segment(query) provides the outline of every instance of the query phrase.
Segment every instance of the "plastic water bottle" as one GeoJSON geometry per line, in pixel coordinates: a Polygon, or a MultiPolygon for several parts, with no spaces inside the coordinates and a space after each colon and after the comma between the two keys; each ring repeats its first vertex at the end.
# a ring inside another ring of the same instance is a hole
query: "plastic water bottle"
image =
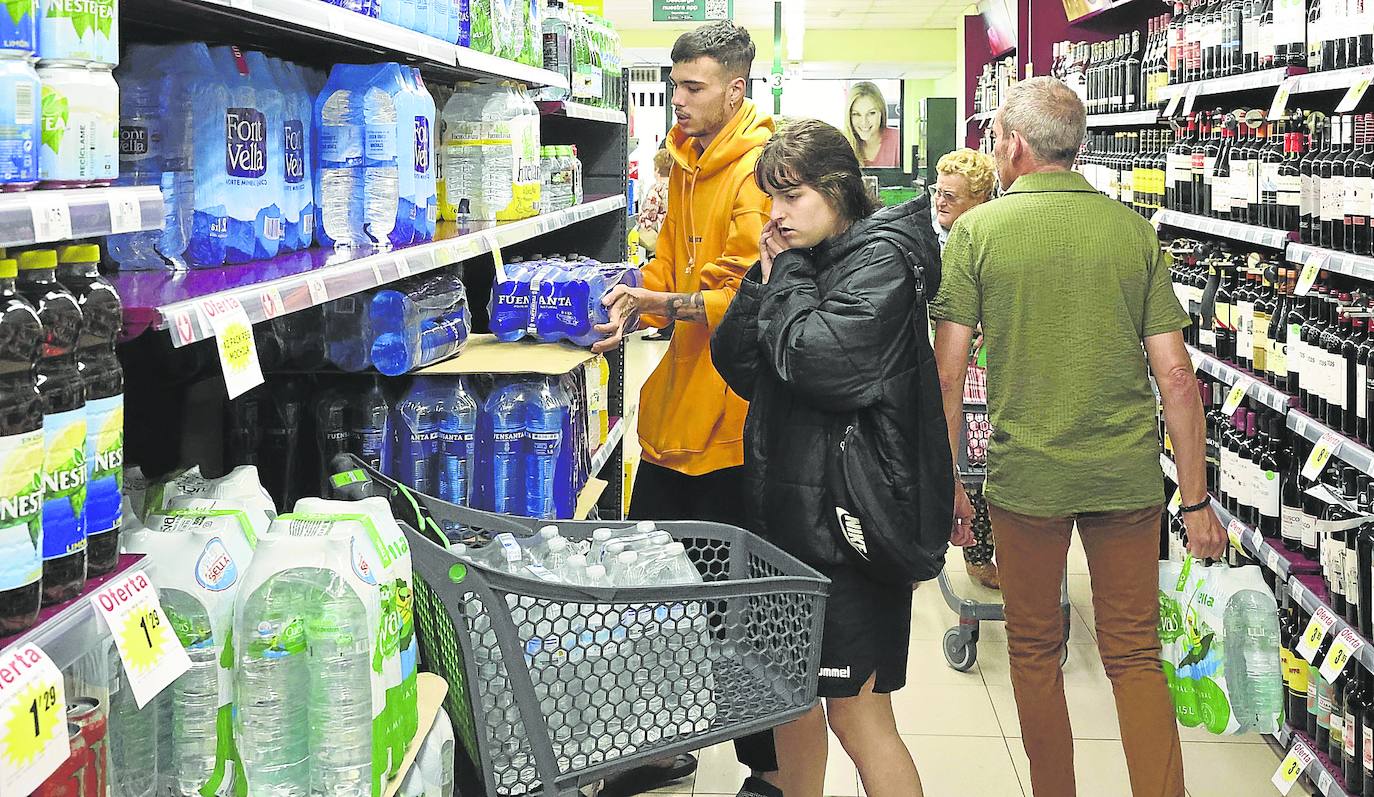
{"type": "Polygon", "coordinates": [[[524,467],[525,485],[525,500],[524,516],[531,517],[553,518],[556,514],[555,499],[555,477],[563,439],[564,425],[568,416],[567,402],[559,388],[553,382],[545,381],[531,386],[526,403],[526,426],[527,450],[524,467]]]}
{"type": "Polygon", "coordinates": [[[1249,732],[1275,733],[1282,709],[1284,692],[1278,654],[1279,636],[1276,602],[1271,595],[1248,589],[1235,593],[1228,602],[1223,617],[1227,682],[1232,714],[1243,730],[1249,732]]]}
{"type": "Polygon", "coordinates": [[[224,197],[228,218],[226,262],[237,263],[274,257],[279,249],[281,216],[279,198],[282,180],[273,164],[280,164],[281,153],[270,145],[270,130],[281,130],[282,96],[269,84],[259,82],[260,74],[251,67],[247,56],[234,47],[212,47],[209,54],[228,91],[229,106],[225,112],[220,137],[226,174],[224,197]]]}
{"type": "MultiPolygon", "coordinates": [[[[133,48],[117,71],[120,108],[119,147],[119,175],[114,185],[123,186],[162,185],[164,168],[162,150],[162,95],[163,83],[155,65],[148,60],[154,54],[146,48],[133,48]]],[[[156,251],[161,232],[152,230],[112,235],[107,238],[108,253],[124,270],[140,269],[149,270],[163,269],[166,265],[156,251]]]]}
{"type": "Polygon", "coordinates": [[[440,389],[435,380],[422,377],[415,380],[407,394],[397,405],[395,410],[397,437],[396,459],[392,476],[418,492],[432,495],[436,493],[436,467],[438,463],[440,418],[443,411],[440,389]]]}
{"type": "Polygon", "coordinates": [[[389,376],[399,375],[459,354],[470,335],[471,321],[467,306],[467,292],[457,270],[447,270],[434,275],[409,281],[396,288],[385,288],[374,293],[369,306],[370,330],[375,336],[371,349],[371,360],[380,372],[389,376]]]}
{"type": "Polygon", "coordinates": [[[353,453],[366,464],[379,471],[383,470],[391,455],[387,443],[389,435],[388,422],[391,413],[391,409],[381,385],[380,377],[374,377],[368,387],[358,395],[350,411],[351,435],[354,446],[353,453]]]}
{"type": "MultiPolygon", "coordinates": [[[[438,114],[435,99],[429,92],[418,68],[405,67],[408,78],[407,88],[417,96],[416,111],[413,120],[414,157],[413,162],[416,175],[416,241],[429,241],[433,239],[437,230],[438,208],[438,154],[436,140],[438,129],[438,114]]],[[[433,0],[436,7],[449,6],[449,0],[433,0]]]]}
{"type": "Polygon", "coordinates": [[[478,406],[464,379],[451,380],[445,408],[439,423],[440,453],[438,480],[438,497],[453,504],[470,506],[472,501],[472,478],[476,465],[476,432],[478,416],[478,406]]]}
{"type": "Polygon", "coordinates": [[[527,399],[523,386],[517,382],[511,382],[494,390],[486,402],[484,418],[488,427],[487,436],[490,446],[491,510],[503,514],[523,514],[527,505],[523,472],[526,463],[527,399]]]}
{"type": "Polygon", "coordinates": [[[337,298],[323,306],[325,346],[329,361],[344,371],[357,372],[367,369],[371,364],[371,342],[373,338],[371,326],[370,300],[367,294],[337,298]]]}
{"type": "Polygon", "coordinates": [[[191,668],[171,684],[169,700],[173,729],[171,736],[171,764],[176,793],[180,797],[195,797],[215,768],[218,742],[217,723],[219,706],[218,657],[209,617],[203,605],[192,596],[179,590],[165,589],[160,591],[162,605],[177,636],[191,660],[191,668]]]}
{"type": "Polygon", "coordinates": [[[302,571],[315,588],[316,597],[306,621],[310,671],[308,701],[310,750],[310,784],[312,793],[342,797],[367,797],[372,794],[372,759],[371,648],[367,613],[364,605],[352,588],[337,575],[329,571],[310,569],[302,571]]]}
{"type": "Polygon", "coordinates": [[[488,90],[474,83],[460,81],[442,111],[444,133],[443,150],[446,197],[442,207],[451,219],[484,219],[486,214],[481,191],[486,154],[496,146],[483,143],[487,140],[483,125],[483,110],[490,95],[488,90]]]}
{"type": "Polygon", "coordinates": [[[110,677],[110,694],[108,743],[110,792],[113,797],[149,797],[154,793],[159,777],[157,768],[159,731],[157,703],[150,703],[140,710],[127,680],[115,645],[112,640],[107,654],[110,677]]]}
{"type": "Polygon", "coordinates": [[[531,280],[537,270],[533,264],[513,263],[507,266],[507,281],[493,283],[489,307],[489,327],[493,335],[502,342],[512,342],[527,336],[533,298],[531,290],[531,280]]]}
{"type": "Polygon", "coordinates": [[[363,112],[365,129],[362,191],[363,195],[363,231],[371,245],[382,248],[389,248],[391,233],[395,227],[399,197],[397,136],[396,131],[397,114],[396,97],[401,91],[400,67],[391,63],[372,67],[363,96],[363,112]]]}
{"type": "Polygon", "coordinates": [[[272,58],[269,64],[284,98],[283,160],[284,179],[283,190],[284,248],[289,251],[298,251],[310,247],[313,241],[315,221],[315,209],[313,193],[314,173],[311,160],[313,149],[313,101],[298,68],[293,64],[272,58]]]}
{"type": "MultiPolygon", "coordinates": [[[[286,240],[285,223],[286,196],[288,181],[286,170],[288,146],[294,145],[298,149],[303,142],[293,141],[287,144],[286,129],[289,95],[278,79],[277,70],[273,68],[268,57],[257,50],[243,54],[249,69],[249,78],[254,84],[255,95],[267,125],[267,183],[262,189],[263,210],[255,221],[255,234],[259,237],[258,244],[261,255],[269,258],[282,251],[292,251],[286,240]]],[[[302,164],[296,164],[296,171],[302,170],[302,164]]]]}
{"type": "Polygon", "coordinates": [[[361,247],[366,241],[362,228],[362,196],[365,130],[362,99],[357,90],[357,70],[346,64],[339,64],[332,69],[325,86],[317,98],[314,109],[318,168],[315,192],[315,204],[319,212],[317,236],[324,245],[346,248],[361,247]]]}
{"type": "MultiPolygon", "coordinates": [[[[302,570],[292,570],[273,577],[247,597],[237,609],[234,633],[236,656],[234,672],[235,738],[252,794],[279,797],[305,797],[311,793],[311,770],[309,712],[312,694],[305,615],[318,595],[302,570]]],[[[274,541],[270,536],[259,540],[258,558],[270,553],[274,541]]]]}

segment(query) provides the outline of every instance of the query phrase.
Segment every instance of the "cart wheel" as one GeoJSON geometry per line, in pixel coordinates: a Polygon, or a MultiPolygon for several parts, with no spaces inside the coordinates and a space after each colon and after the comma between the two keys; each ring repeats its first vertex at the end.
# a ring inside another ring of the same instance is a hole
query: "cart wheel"
{"type": "Polygon", "coordinates": [[[975,665],[977,656],[975,644],[962,638],[957,628],[951,628],[946,632],[943,642],[944,653],[949,666],[957,671],[967,672],[975,665]]]}

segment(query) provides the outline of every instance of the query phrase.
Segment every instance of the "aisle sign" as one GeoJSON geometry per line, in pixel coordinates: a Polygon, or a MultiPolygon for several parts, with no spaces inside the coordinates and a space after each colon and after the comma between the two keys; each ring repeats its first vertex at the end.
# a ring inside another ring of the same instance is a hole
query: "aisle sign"
{"type": "Polygon", "coordinates": [[[1365,643],[1352,628],[1346,627],[1340,631],[1319,671],[1322,676],[1329,682],[1334,683],[1351,659],[1357,658],[1360,651],[1365,643]]]}
{"type": "Polygon", "coordinates": [[[71,239],[73,235],[69,204],[66,197],[59,193],[46,191],[35,191],[28,195],[36,244],[71,239]]]}
{"type": "Polygon", "coordinates": [[[141,204],[137,197],[132,197],[123,192],[111,194],[108,200],[108,204],[111,221],[110,226],[110,234],[121,234],[139,231],[143,228],[141,208],[141,204]]]}
{"type": "Polygon", "coordinates": [[[1310,481],[1315,481],[1324,469],[1332,456],[1341,448],[1342,438],[1333,431],[1327,431],[1316,443],[1301,473],[1303,477],[1310,481]]]}
{"type": "Polygon", "coordinates": [[[1369,88],[1374,74],[1374,69],[1367,67],[1356,81],[1352,84],[1335,110],[1336,113],[1348,113],[1354,111],[1369,88]]]}
{"type": "Polygon", "coordinates": [[[201,300],[198,307],[207,324],[201,324],[213,329],[228,396],[231,400],[264,382],[255,343],[252,323],[243,307],[236,298],[231,296],[222,298],[211,297],[201,300]]]}
{"type": "Polygon", "coordinates": [[[18,797],[30,794],[69,757],[70,752],[63,678],[57,667],[38,646],[30,643],[6,653],[0,665],[0,795],[18,797]]]}
{"type": "Polygon", "coordinates": [[[1295,650],[1301,656],[1309,663],[1313,663],[1315,655],[1330,629],[1335,624],[1336,620],[1334,613],[1326,606],[1319,606],[1314,613],[1302,636],[1295,650]]]}
{"type": "Polygon", "coordinates": [[[1294,290],[1295,295],[1302,296],[1308,295],[1321,270],[1325,265],[1328,258],[1327,254],[1320,252],[1314,252],[1309,257],[1304,265],[1294,290]]]}
{"type": "Polygon", "coordinates": [[[734,15],[734,0],[653,0],[653,22],[702,22],[732,19],[734,15]]]}
{"type": "Polygon", "coordinates": [[[1232,415],[1238,409],[1245,397],[1250,385],[1256,381],[1252,378],[1243,376],[1236,381],[1232,387],[1222,407],[1222,413],[1228,416],[1232,415]]]}
{"type": "Polygon", "coordinates": [[[91,601],[110,628],[138,707],[142,708],[190,667],[190,660],[161,607],[151,581],[144,572],[134,572],[113,580],[92,595],[91,601]]]}
{"type": "Polygon", "coordinates": [[[1286,795],[1290,793],[1297,780],[1315,759],[1315,755],[1302,740],[1297,740],[1288,754],[1281,763],[1271,780],[1280,793],[1286,795]]]}

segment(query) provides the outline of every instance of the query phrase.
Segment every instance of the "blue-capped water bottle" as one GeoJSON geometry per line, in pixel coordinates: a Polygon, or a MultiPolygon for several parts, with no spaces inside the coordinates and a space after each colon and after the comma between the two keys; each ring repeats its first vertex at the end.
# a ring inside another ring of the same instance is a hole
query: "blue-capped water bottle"
{"type": "Polygon", "coordinates": [[[526,453],[527,399],[524,384],[513,381],[499,387],[488,397],[485,408],[486,437],[489,445],[491,510],[503,514],[523,514],[526,506],[523,473],[526,453]]]}
{"type": "Polygon", "coordinates": [[[393,477],[420,493],[435,494],[440,432],[440,420],[444,405],[441,385],[438,380],[421,377],[415,380],[404,398],[397,404],[394,414],[397,440],[393,470],[393,477]]]}
{"type": "Polygon", "coordinates": [[[450,381],[445,410],[440,419],[439,427],[440,449],[438,476],[438,497],[453,504],[470,506],[472,500],[471,487],[476,458],[475,442],[478,413],[478,406],[464,379],[458,378],[450,381]]]}
{"type": "Polygon", "coordinates": [[[552,379],[528,384],[526,395],[526,449],[524,469],[525,497],[524,515],[528,517],[551,518],[556,515],[555,496],[555,477],[559,456],[563,445],[564,427],[568,417],[568,403],[560,388],[552,379]]]}

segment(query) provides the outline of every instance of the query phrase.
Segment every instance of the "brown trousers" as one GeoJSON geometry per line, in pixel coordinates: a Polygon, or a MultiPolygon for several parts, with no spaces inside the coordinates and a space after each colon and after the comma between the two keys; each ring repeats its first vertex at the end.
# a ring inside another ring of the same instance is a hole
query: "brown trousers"
{"type": "Polygon", "coordinates": [[[1064,635],[1060,598],[1072,528],[1076,522],[1089,564],[1099,649],[1113,689],[1133,797],[1185,797],[1182,759],[1172,700],[1161,667],[1158,634],[1158,565],[1160,507],[1143,510],[1048,518],[1026,516],[989,506],[1004,598],[1013,688],[1021,722],[1024,747],[1030,761],[1034,797],[1075,797],[1072,737],[1060,661],[1064,635]]]}

